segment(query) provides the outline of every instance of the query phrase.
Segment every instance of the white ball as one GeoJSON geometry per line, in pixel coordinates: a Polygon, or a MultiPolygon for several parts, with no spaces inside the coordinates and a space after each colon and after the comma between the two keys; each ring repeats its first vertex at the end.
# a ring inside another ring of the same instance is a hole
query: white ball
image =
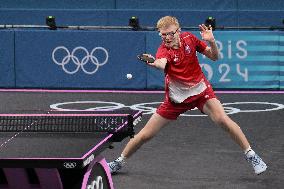
{"type": "Polygon", "coordinates": [[[128,74],[126,75],[127,79],[132,79],[132,74],[128,74]]]}

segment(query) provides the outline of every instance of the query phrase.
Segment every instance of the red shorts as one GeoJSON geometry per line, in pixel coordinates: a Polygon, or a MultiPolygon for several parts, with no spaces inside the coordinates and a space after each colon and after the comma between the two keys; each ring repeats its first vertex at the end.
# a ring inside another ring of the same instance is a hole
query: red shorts
{"type": "Polygon", "coordinates": [[[207,100],[214,98],[218,98],[215,95],[213,90],[209,82],[206,82],[207,87],[206,90],[199,94],[188,98],[183,102],[181,103],[176,103],[171,101],[168,95],[167,90],[166,92],[166,96],[164,102],[160,105],[156,111],[159,115],[167,119],[176,120],[179,115],[189,110],[196,108],[197,107],[203,114],[203,107],[207,100]]]}

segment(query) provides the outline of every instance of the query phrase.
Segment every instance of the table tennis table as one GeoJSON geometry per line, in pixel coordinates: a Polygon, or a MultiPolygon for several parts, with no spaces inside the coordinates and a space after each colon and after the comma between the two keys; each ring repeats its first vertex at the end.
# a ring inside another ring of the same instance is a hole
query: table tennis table
{"type": "Polygon", "coordinates": [[[134,126],[141,120],[142,114],[140,111],[104,111],[100,112],[94,111],[81,111],[77,112],[73,111],[69,112],[55,111],[32,112],[18,113],[0,114],[0,188],[7,189],[75,189],[79,188],[84,189],[114,189],[112,179],[105,159],[101,154],[101,152],[111,146],[112,142],[121,142],[125,137],[134,137],[134,126]]]}

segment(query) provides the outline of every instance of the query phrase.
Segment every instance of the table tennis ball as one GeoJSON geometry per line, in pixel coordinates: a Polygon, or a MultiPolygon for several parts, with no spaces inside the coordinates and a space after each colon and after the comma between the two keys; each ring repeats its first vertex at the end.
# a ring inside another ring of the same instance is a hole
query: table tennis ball
{"type": "Polygon", "coordinates": [[[132,74],[128,74],[126,75],[127,79],[132,79],[132,74]]]}

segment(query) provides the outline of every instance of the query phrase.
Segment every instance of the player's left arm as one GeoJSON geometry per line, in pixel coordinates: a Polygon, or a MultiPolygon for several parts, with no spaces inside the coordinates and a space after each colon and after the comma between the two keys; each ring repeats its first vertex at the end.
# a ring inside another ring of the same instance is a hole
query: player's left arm
{"type": "Polygon", "coordinates": [[[203,24],[201,25],[199,25],[200,32],[202,39],[208,42],[209,44],[202,53],[203,54],[210,59],[214,61],[218,60],[218,50],[213,33],[212,31],[212,27],[210,26],[208,27],[203,24]]]}

